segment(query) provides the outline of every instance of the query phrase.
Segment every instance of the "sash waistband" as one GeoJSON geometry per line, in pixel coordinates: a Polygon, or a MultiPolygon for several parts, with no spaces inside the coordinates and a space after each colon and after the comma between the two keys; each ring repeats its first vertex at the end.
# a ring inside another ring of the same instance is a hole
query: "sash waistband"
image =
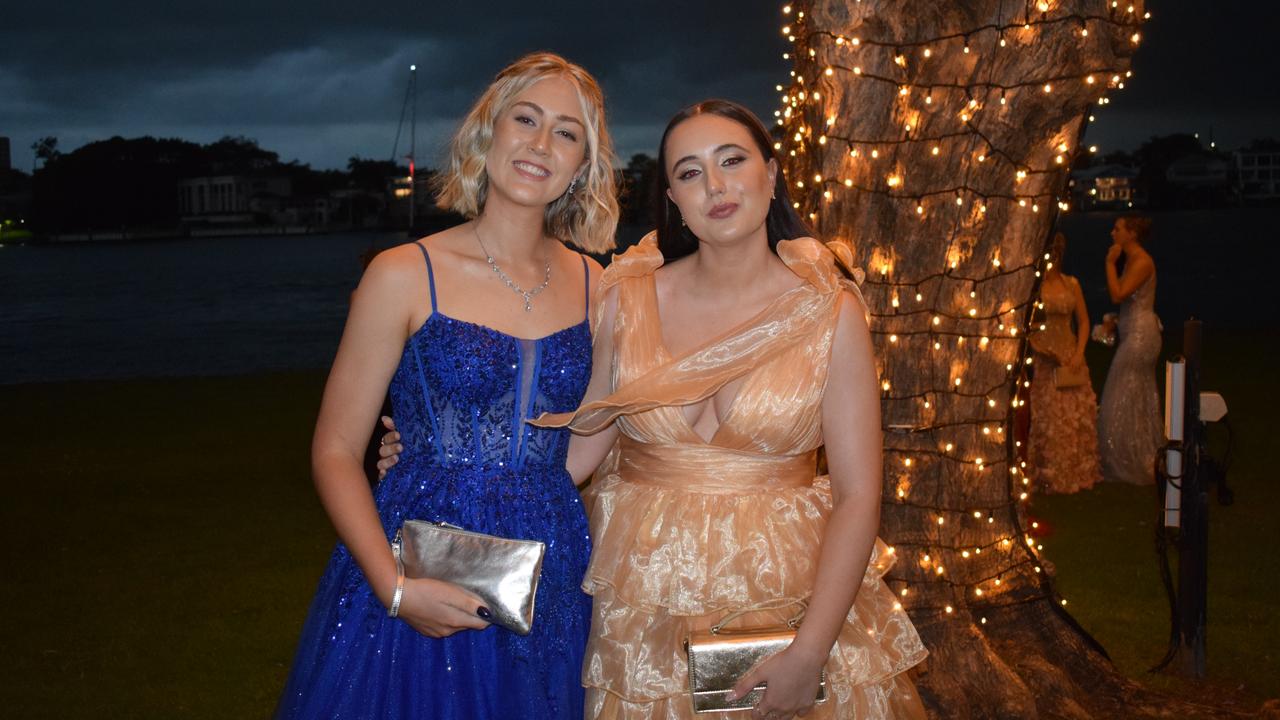
{"type": "Polygon", "coordinates": [[[811,485],[816,474],[817,450],[800,455],[770,455],[704,445],[682,444],[655,444],[638,442],[624,435],[619,443],[618,475],[628,482],[701,493],[727,494],[781,488],[801,487],[811,485]]]}

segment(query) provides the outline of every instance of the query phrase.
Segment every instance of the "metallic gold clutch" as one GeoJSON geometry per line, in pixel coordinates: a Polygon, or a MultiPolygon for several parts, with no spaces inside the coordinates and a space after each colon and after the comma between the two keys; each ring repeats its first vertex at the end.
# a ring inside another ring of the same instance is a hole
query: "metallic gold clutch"
{"type": "Polygon", "coordinates": [[[532,626],[536,594],[545,547],[543,542],[511,539],[467,531],[447,523],[416,520],[405,520],[393,543],[393,552],[404,567],[406,577],[436,579],[453,583],[478,596],[493,615],[491,621],[520,635],[528,635],[532,626]]]}
{"type": "MultiPolygon", "coordinates": [[[[737,682],[747,673],[768,657],[787,648],[795,638],[801,614],[784,625],[733,630],[724,629],[726,624],[746,611],[740,611],[732,614],[709,630],[692,632],[686,637],[685,646],[688,656],[688,671],[691,697],[695,713],[724,712],[751,710],[763,697],[765,684],[759,685],[746,695],[734,701],[727,701],[727,696],[737,682]]],[[[820,682],[816,702],[820,703],[826,701],[826,678],[824,669],[820,674],[820,682]]]]}

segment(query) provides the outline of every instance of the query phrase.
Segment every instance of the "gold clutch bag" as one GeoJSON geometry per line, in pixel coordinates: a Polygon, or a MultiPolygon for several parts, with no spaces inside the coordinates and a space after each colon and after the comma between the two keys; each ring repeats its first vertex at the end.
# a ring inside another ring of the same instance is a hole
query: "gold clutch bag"
{"type": "Polygon", "coordinates": [[[1054,386],[1058,389],[1082,386],[1090,383],[1090,379],[1088,367],[1084,364],[1072,366],[1059,366],[1054,368],[1054,386]]]}
{"type": "Polygon", "coordinates": [[[428,578],[451,582],[479,597],[492,614],[492,622],[521,635],[528,635],[532,626],[536,594],[545,547],[543,542],[511,539],[467,531],[447,523],[416,520],[405,520],[392,545],[397,561],[403,563],[405,577],[428,578]]]}
{"type": "MultiPolygon", "coordinates": [[[[745,612],[768,608],[762,607],[735,612],[708,630],[694,631],[687,636],[685,646],[688,656],[688,670],[691,698],[695,713],[726,712],[751,710],[761,699],[765,690],[765,684],[759,685],[746,695],[734,701],[727,700],[728,694],[740,679],[765,659],[787,648],[794,641],[803,610],[785,625],[730,630],[723,626],[745,612]]],[[[826,683],[825,670],[821,670],[816,702],[821,703],[826,700],[826,683]]]]}

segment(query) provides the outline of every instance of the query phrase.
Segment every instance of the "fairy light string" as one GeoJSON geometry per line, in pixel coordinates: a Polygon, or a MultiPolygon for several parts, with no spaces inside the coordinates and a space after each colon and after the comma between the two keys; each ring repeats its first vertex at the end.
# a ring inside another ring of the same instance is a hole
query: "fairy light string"
{"type": "Polygon", "coordinates": [[[1079,154],[1098,150],[1082,143],[1084,131],[1113,93],[1133,78],[1127,62],[1149,16],[1140,3],[1045,0],[999,2],[995,21],[946,29],[930,37],[889,37],[891,23],[875,22],[876,2],[852,1],[845,28],[822,27],[813,17],[814,0],[783,5],[781,32],[792,45],[783,57],[793,62],[789,83],[780,85],[775,148],[786,161],[796,206],[817,227],[854,207],[891,213],[895,229],[915,221],[943,240],[939,270],[901,278],[892,243],[862,243],[867,274],[863,289],[872,316],[871,331],[883,364],[881,395],[886,423],[884,502],[901,518],[892,550],[899,556],[888,580],[915,618],[965,611],[985,626],[989,610],[1048,599],[1060,606],[1066,603],[1054,589],[1025,510],[1036,481],[1014,432],[1016,415],[1027,404],[1032,357],[1027,337],[1044,321],[1036,299],[1048,263],[1046,230],[1028,257],[1000,257],[1001,240],[986,228],[1051,230],[1059,213],[1068,211],[1068,171],[1079,154]],[[1128,52],[1097,53],[1100,60],[1036,67],[1023,78],[995,77],[1002,53],[1026,52],[1040,42],[1067,43],[1128,45],[1128,52]],[[1008,140],[1011,109],[1060,108],[1063,102],[1083,115],[1072,138],[1058,134],[1041,146],[1008,140]],[[853,133],[837,99],[842,88],[854,88],[891,114],[875,137],[853,133]],[[910,370],[900,384],[893,375],[891,356],[910,370]]]}

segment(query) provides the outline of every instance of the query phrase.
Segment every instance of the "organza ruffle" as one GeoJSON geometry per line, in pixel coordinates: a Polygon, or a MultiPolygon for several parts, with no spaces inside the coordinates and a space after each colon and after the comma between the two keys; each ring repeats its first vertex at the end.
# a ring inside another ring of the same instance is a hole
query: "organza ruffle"
{"type": "MultiPolygon", "coordinates": [[[[784,598],[801,598],[810,595],[826,523],[833,504],[827,476],[816,477],[812,485],[797,487],[762,487],[758,492],[712,493],[642,484],[609,474],[585,491],[595,546],[582,589],[594,595],[606,586],[626,605],[648,612],[660,609],[674,615],[697,616],[784,598]]],[[[893,552],[877,539],[864,581],[864,589],[877,583],[894,562],[893,552]]]]}
{"type": "MultiPolygon", "coordinates": [[[[708,628],[731,611],[809,595],[831,500],[828,479],[819,476],[812,485],[733,495],[703,493],[632,483],[613,475],[589,493],[596,549],[583,588],[594,595],[593,627],[582,678],[588,689],[588,717],[685,718],[693,716],[687,693],[687,657],[682,645],[689,631],[708,628]]],[[[861,587],[826,666],[832,701],[816,717],[914,717],[892,711],[898,698],[915,698],[909,682],[900,683],[893,678],[924,659],[926,652],[907,615],[882,579],[894,561],[894,552],[878,539],[861,587]]],[[[734,626],[778,625],[795,615],[796,606],[748,612],[734,626]]]]}
{"type": "MultiPolygon", "coordinates": [[[[829,479],[814,476],[814,452],[822,442],[822,401],[841,291],[857,289],[837,268],[850,265],[847,249],[806,238],[778,243],[778,256],[805,283],[783,294],[753,318],[677,358],[662,343],[654,272],[663,259],[650,236],[606,269],[601,287],[618,286],[611,396],[583,406],[574,415],[544,416],[539,424],[570,426],[586,434],[616,420],[622,436],[586,494],[595,550],[582,587],[594,595],[592,633],[583,670],[588,716],[607,718],[692,718],[684,640],[691,630],[709,628],[733,611],[747,611],[733,626],[781,625],[799,609],[782,602],[811,596],[832,500],[829,479]],[[710,440],[695,433],[679,406],[703,401],[736,378],[745,378],[710,440]]],[[[813,717],[912,718],[924,715],[904,671],[922,660],[926,652],[909,620],[881,578],[894,561],[891,550],[877,540],[861,586],[826,665],[831,701],[815,709],[813,717]]]]}

